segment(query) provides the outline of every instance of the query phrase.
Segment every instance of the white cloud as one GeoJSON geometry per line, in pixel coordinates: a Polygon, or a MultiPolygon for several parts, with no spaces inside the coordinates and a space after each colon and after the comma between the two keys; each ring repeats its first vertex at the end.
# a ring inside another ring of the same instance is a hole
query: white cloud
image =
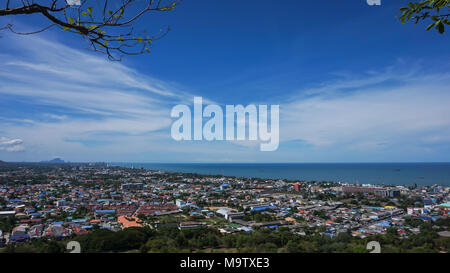
{"type": "Polygon", "coordinates": [[[19,139],[10,139],[3,137],[1,137],[0,140],[0,145],[4,146],[15,145],[23,143],[23,140],[19,139]]]}
{"type": "Polygon", "coordinates": [[[6,151],[11,152],[16,152],[25,150],[25,147],[22,145],[16,145],[14,146],[8,147],[7,146],[6,151]]]}
{"type": "Polygon", "coordinates": [[[68,116],[66,115],[59,115],[47,113],[48,114],[44,114],[44,116],[50,118],[50,119],[59,120],[64,120],[68,118],[68,116]]]}
{"type": "MultiPolygon", "coordinates": [[[[0,65],[0,97],[13,97],[17,101],[44,108],[44,112],[29,116],[0,116],[1,135],[20,137],[1,140],[0,151],[23,151],[26,142],[26,152],[20,160],[35,160],[50,159],[55,153],[71,161],[82,160],[95,160],[188,161],[196,157],[200,161],[234,161],[278,161],[285,162],[311,158],[316,154],[302,154],[304,142],[315,148],[330,151],[350,152],[393,149],[392,154],[396,147],[420,143],[450,142],[450,112],[448,87],[450,83],[450,74],[423,74],[421,66],[410,69],[389,68],[382,72],[372,72],[357,77],[346,74],[341,79],[324,83],[317,88],[300,91],[296,94],[274,104],[280,104],[280,148],[277,152],[261,154],[258,148],[260,142],[236,141],[231,143],[219,142],[173,142],[170,137],[170,108],[176,104],[192,104],[193,94],[183,92],[179,86],[141,74],[121,63],[109,62],[104,57],[84,52],[56,43],[29,36],[26,41],[14,37],[13,46],[20,50],[21,56],[3,55],[0,65]],[[290,143],[289,150],[283,149],[283,143],[290,143]],[[295,140],[301,140],[299,145],[294,147],[295,140]]],[[[205,104],[213,103],[207,98],[202,98],[205,104]]],[[[262,104],[272,104],[269,98],[262,104]]]]}
{"type": "Polygon", "coordinates": [[[22,145],[23,141],[22,139],[15,138],[17,139],[11,139],[4,137],[0,137],[0,151],[14,152],[21,151],[22,151],[26,148],[22,145]]]}
{"type": "Polygon", "coordinates": [[[280,107],[281,128],[280,133],[281,140],[302,140],[313,146],[330,148],[334,145],[347,145],[353,149],[380,149],[388,145],[401,144],[407,140],[419,141],[421,137],[429,135],[434,139],[448,139],[448,129],[450,125],[450,109],[448,105],[450,98],[448,87],[450,83],[450,73],[438,75],[427,75],[397,71],[386,73],[380,73],[368,76],[364,79],[348,79],[349,84],[344,81],[333,82],[310,92],[313,96],[302,98],[298,96],[280,107]],[[354,87],[352,91],[344,90],[348,87],[354,87]]]}
{"type": "MultiPolygon", "coordinates": [[[[21,108],[28,117],[4,116],[0,117],[0,127],[5,134],[21,136],[27,143],[27,152],[32,160],[56,154],[86,154],[85,160],[89,159],[89,155],[107,153],[85,145],[102,142],[111,144],[120,144],[116,148],[126,152],[159,147],[153,140],[162,138],[157,131],[170,127],[171,121],[169,113],[172,105],[186,102],[192,100],[193,96],[182,91],[175,84],[162,81],[140,73],[121,63],[108,61],[105,57],[74,49],[58,43],[42,39],[37,36],[22,37],[12,36],[7,38],[11,42],[11,46],[20,51],[20,55],[3,55],[0,67],[0,96],[7,98],[14,98],[13,103],[21,102],[45,109],[44,113],[29,113],[27,108],[21,108]],[[127,143],[129,136],[142,136],[137,140],[132,143],[127,143]],[[152,136],[147,135],[152,132],[152,136]]],[[[1,151],[18,151],[23,149],[21,145],[13,146],[1,146],[1,151]]],[[[111,150],[113,145],[109,145],[107,149],[111,150]]]]}

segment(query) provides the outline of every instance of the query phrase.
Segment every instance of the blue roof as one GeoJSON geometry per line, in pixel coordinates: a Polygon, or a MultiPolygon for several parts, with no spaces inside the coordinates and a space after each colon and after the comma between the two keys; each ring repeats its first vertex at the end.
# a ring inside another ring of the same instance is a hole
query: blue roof
{"type": "Polygon", "coordinates": [[[251,211],[262,211],[268,209],[276,209],[276,206],[263,206],[259,207],[255,207],[250,210],[251,211]]]}
{"type": "Polygon", "coordinates": [[[96,210],[95,212],[99,214],[111,214],[115,213],[115,210],[114,209],[111,209],[107,210],[96,210]]]}
{"type": "Polygon", "coordinates": [[[23,239],[28,239],[29,237],[29,235],[27,234],[14,234],[16,235],[11,235],[10,238],[10,240],[23,239]]]}
{"type": "Polygon", "coordinates": [[[391,225],[389,221],[382,221],[375,224],[375,225],[379,226],[388,227],[391,225]]]}

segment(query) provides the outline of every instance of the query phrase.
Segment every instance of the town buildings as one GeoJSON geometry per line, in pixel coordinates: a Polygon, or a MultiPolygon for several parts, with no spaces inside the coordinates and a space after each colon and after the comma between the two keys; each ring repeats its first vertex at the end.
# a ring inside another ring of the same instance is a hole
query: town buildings
{"type": "Polygon", "coordinates": [[[216,229],[222,233],[251,232],[256,229],[266,228],[276,230],[282,226],[297,234],[306,235],[317,233],[331,237],[341,233],[348,233],[360,237],[386,233],[390,227],[397,227],[400,239],[417,232],[417,228],[408,225],[408,219],[418,219],[422,221],[433,221],[448,217],[449,205],[449,188],[441,185],[423,187],[352,185],[333,182],[314,182],[240,178],[173,173],[109,166],[102,164],[64,164],[42,167],[36,164],[25,165],[0,171],[0,219],[3,229],[0,236],[0,244],[22,243],[42,237],[53,238],[79,236],[97,229],[108,229],[114,231],[134,227],[144,227],[152,229],[164,227],[173,227],[181,230],[207,227],[216,229]]]}

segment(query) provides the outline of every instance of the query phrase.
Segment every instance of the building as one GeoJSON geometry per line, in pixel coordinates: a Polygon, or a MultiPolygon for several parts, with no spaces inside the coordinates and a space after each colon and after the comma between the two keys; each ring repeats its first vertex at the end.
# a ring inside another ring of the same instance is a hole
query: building
{"type": "Polygon", "coordinates": [[[220,209],[219,209],[215,212],[218,214],[222,216],[226,219],[227,219],[229,213],[230,213],[234,210],[227,208],[222,208],[220,209]]]}
{"type": "Polygon", "coordinates": [[[414,208],[416,207],[408,207],[407,210],[407,214],[410,215],[417,215],[424,214],[424,208],[418,207],[414,208]]]}
{"type": "Polygon", "coordinates": [[[0,211],[0,218],[5,217],[14,216],[16,212],[14,211],[0,211]]]}
{"type": "Polygon", "coordinates": [[[100,215],[115,214],[116,212],[116,210],[112,209],[106,209],[104,210],[97,210],[95,211],[95,215],[100,215]]]}
{"type": "Polygon", "coordinates": [[[144,184],[142,183],[131,183],[127,184],[122,184],[121,186],[121,190],[139,190],[144,188],[144,184]]]}
{"type": "Polygon", "coordinates": [[[58,207],[62,207],[66,205],[66,201],[63,199],[59,200],[58,199],[55,203],[57,208],[58,207]]]}
{"type": "Polygon", "coordinates": [[[242,219],[244,215],[244,212],[238,212],[232,209],[224,208],[217,210],[216,213],[222,216],[227,220],[231,222],[232,221],[235,219],[242,219]]]}
{"type": "Polygon", "coordinates": [[[144,205],[140,206],[136,212],[136,216],[141,214],[146,215],[161,215],[167,213],[165,214],[178,213],[179,211],[178,206],[172,203],[168,203],[170,204],[162,204],[144,205]]]}
{"type": "Polygon", "coordinates": [[[207,224],[200,222],[182,222],[179,224],[179,228],[180,230],[185,229],[196,228],[200,228],[204,226],[205,225],[207,224]]]}
{"type": "Polygon", "coordinates": [[[177,204],[175,205],[179,208],[184,208],[182,207],[186,206],[186,204],[183,200],[177,199],[175,204],[177,204]]]}
{"type": "Polygon", "coordinates": [[[343,185],[342,190],[344,193],[368,193],[375,194],[377,191],[378,193],[379,194],[384,194],[385,188],[375,187],[367,187],[349,186],[344,186],[343,185]]]}
{"type": "Polygon", "coordinates": [[[118,223],[122,225],[123,227],[124,228],[137,227],[141,227],[143,226],[139,223],[138,222],[139,220],[135,217],[127,217],[124,215],[122,215],[118,217],[118,223]]]}
{"type": "Polygon", "coordinates": [[[28,225],[21,225],[13,228],[12,233],[9,239],[10,239],[11,242],[15,243],[19,243],[28,241],[30,238],[29,234],[28,233],[28,229],[29,229],[28,225]]]}
{"type": "Polygon", "coordinates": [[[273,210],[277,208],[276,206],[271,205],[268,205],[264,206],[255,206],[251,207],[250,211],[262,211],[270,209],[273,210]]]}
{"type": "Polygon", "coordinates": [[[244,212],[230,212],[229,214],[228,212],[226,219],[231,222],[234,220],[238,219],[242,219],[244,216],[244,212]]]}

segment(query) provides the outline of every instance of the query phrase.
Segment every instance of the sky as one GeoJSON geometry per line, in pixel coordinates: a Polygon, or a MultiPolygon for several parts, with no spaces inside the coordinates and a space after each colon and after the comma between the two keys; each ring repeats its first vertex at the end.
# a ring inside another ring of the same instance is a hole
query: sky
{"type": "MultiPolygon", "coordinates": [[[[104,55],[90,51],[87,44],[77,35],[53,29],[35,35],[21,36],[2,31],[0,36],[0,161],[41,161],[58,157],[70,162],[226,162],[450,162],[450,70],[449,33],[442,35],[435,30],[425,31],[426,24],[401,24],[396,17],[406,1],[382,1],[381,6],[368,6],[365,0],[322,1],[296,0],[269,1],[263,0],[229,1],[185,0],[171,13],[152,13],[137,22],[136,28],[154,33],[170,25],[171,31],[162,39],[154,42],[150,54],[127,56],[120,62],[109,61],[104,55]],[[192,105],[194,96],[202,96],[205,103],[241,105],[263,104],[280,106],[280,143],[277,151],[261,152],[256,141],[174,141],[169,133],[174,120],[170,115],[171,108],[178,104],[192,105]]],[[[31,31],[47,22],[39,16],[16,16],[0,19],[0,26],[12,21],[19,31],[31,31]]]]}

